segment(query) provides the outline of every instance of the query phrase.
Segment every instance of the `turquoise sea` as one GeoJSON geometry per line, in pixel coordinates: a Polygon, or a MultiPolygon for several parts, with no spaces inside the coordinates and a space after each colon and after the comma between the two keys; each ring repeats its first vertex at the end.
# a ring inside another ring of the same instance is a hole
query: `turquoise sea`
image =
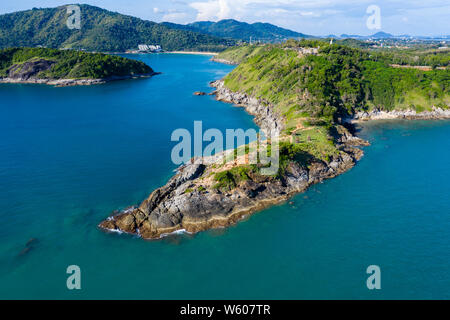
{"type": "Polygon", "coordinates": [[[256,128],[250,116],[241,109],[216,101],[211,96],[195,97],[193,91],[209,91],[208,82],[223,77],[232,67],[212,62],[205,56],[161,54],[134,56],[164,74],[153,78],[110,83],[102,86],[58,88],[36,85],[0,85],[0,299],[350,299],[450,299],[450,121],[402,121],[367,123],[360,130],[360,135],[372,143],[363,159],[348,173],[313,187],[288,203],[267,209],[230,228],[205,232],[195,235],[177,235],[158,241],[145,241],[126,235],[104,233],[95,227],[114,210],[140,203],[155,188],[164,184],[176,168],[170,161],[172,131],[178,128],[193,129],[193,120],[203,120],[203,128],[256,128]],[[366,286],[366,267],[377,264],[381,269],[381,290],[369,291],[366,286]],[[66,287],[68,265],[80,265],[82,290],[69,291],[66,287]],[[24,251],[30,238],[37,239],[24,251]]]}

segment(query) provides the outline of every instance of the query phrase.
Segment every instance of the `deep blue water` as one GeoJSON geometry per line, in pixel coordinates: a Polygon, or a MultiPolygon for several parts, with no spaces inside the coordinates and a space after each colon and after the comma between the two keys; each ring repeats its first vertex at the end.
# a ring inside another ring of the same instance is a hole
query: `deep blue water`
{"type": "Polygon", "coordinates": [[[163,74],[151,79],[118,82],[90,87],[55,88],[36,85],[1,85],[0,93],[0,298],[52,298],[217,299],[221,298],[252,299],[352,298],[389,299],[450,298],[450,139],[450,121],[377,122],[365,125],[359,134],[372,142],[362,161],[348,173],[313,187],[308,191],[295,197],[292,204],[279,205],[254,215],[232,228],[167,238],[161,241],[144,241],[127,235],[105,234],[95,226],[113,211],[141,201],[155,188],[165,183],[176,167],[170,160],[172,130],[179,128],[193,128],[193,120],[203,120],[204,128],[255,128],[251,118],[242,109],[214,101],[212,97],[195,97],[191,94],[196,90],[209,91],[208,82],[223,77],[232,67],[211,62],[204,56],[176,55],[145,55],[133,57],[144,61],[163,74]],[[82,291],[69,291],[66,287],[66,267],[73,264],[80,265],[82,273],[82,291]],[[380,265],[382,290],[370,292],[366,286],[366,267],[380,265]],[[28,253],[20,254],[30,237],[39,239],[28,253]]]}

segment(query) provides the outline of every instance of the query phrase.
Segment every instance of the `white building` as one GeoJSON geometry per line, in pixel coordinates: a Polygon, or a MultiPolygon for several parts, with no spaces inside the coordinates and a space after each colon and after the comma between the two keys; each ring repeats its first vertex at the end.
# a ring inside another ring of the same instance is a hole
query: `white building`
{"type": "Polygon", "coordinates": [[[161,46],[159,45],[151,45],[141,44],[139,45],[138,46],[138,50],[141,52],[161,52],[162,50],[161,46]]]}

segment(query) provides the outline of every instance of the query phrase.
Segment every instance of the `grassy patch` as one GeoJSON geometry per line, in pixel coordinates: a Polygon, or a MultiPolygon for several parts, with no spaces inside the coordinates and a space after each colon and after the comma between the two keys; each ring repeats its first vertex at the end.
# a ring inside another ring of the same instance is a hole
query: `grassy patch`
{"type": "Polygon", "coordinates": [[[214,188],[222,190],[231,190],[237,187],[241,182],[249,180],[249,176],[254,169],[250,166],[239,166],[225,171],[219,172],[215,174],[214,179],[217,183],[214,186],[214,188]]]}
{"type": "Polygon", "coordinates": [[[247,46],[241,46],[230,48],[220,53],[217,57],[219,59],[223,59],[233,63],[238,64],[242,62],[246,59],[259,53],[264,50],[265,50],[265,46],[258,46],[254,45],[250,46],[246,45],[247,46]]]}

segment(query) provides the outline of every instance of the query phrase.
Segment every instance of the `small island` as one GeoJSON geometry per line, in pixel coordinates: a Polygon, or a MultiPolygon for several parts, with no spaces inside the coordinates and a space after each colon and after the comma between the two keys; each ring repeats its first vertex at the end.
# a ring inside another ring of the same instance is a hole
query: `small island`
{"type": "Polygon", "coordinates": [[[151,67],[142,62],[113,55],[109,55],[98,53],[90,53],[72,50],[63,50],[44,48],[10,48],[0,50],[0,83],[28,83],[43,84],[59,86],[89,85],[106,83],[110,81],[146,77],[150,77],[156,74],[151,67]]]}

